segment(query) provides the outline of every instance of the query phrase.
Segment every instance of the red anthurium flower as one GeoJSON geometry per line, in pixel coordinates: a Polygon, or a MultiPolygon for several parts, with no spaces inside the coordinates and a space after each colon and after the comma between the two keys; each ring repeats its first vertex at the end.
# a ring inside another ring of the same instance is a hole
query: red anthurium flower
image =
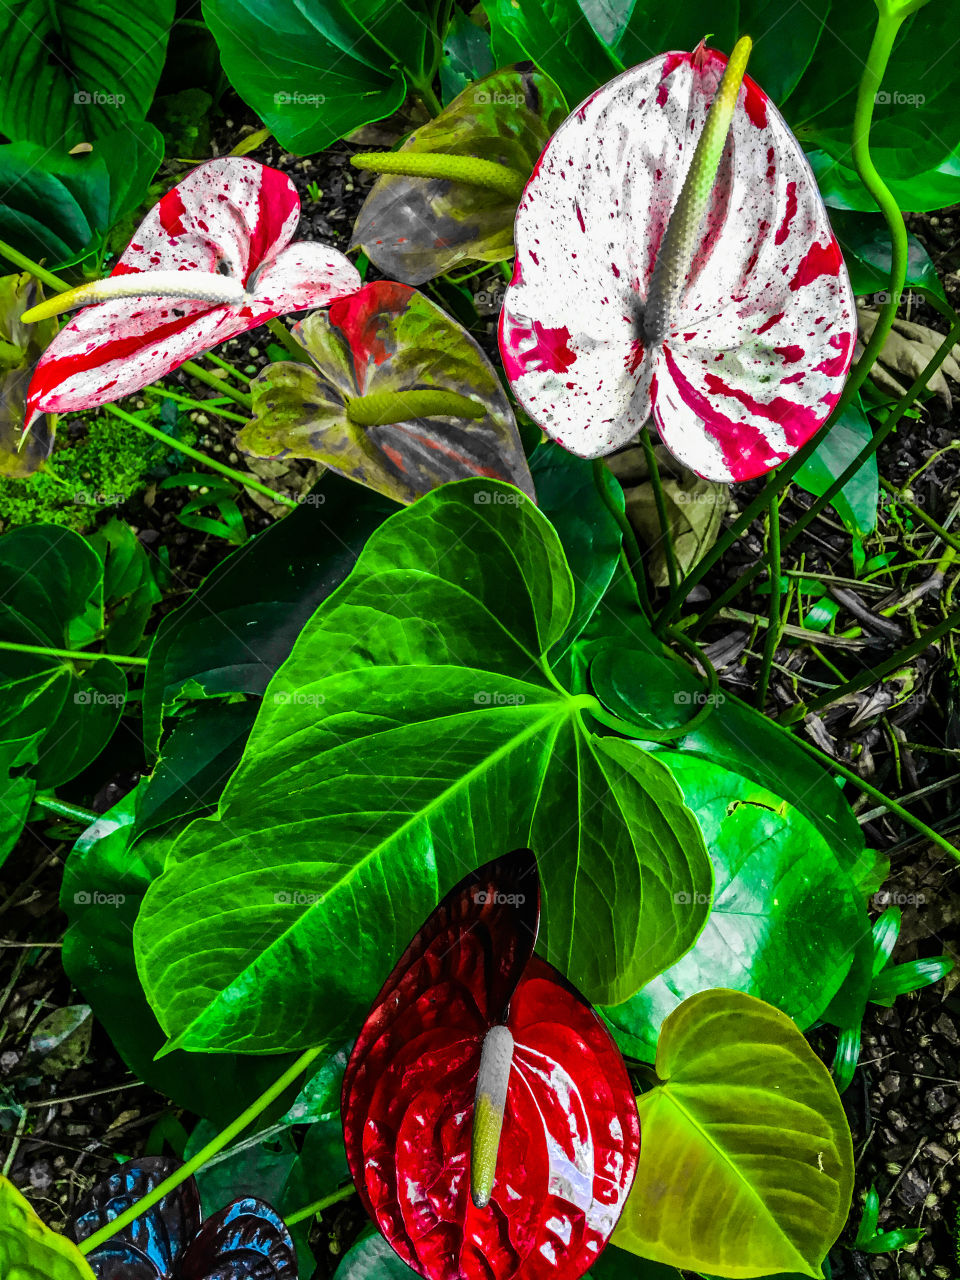
{"type": "Polygon", "coordinates": [[[608,454],[631,438],[651,415],[669,450],[699,474],[715,480],[748,480],[785,460],[819,428],[838,399],[853,353],[856,327],[852,295],[841,253],[805,157],[776,108],[744,71],[750,40],[744,40],[728,59],[701,44],[693,53],[669,52],[627,71],[593,94],[561,125],[546,148],[522,196],[515,228],[516,264],[501,316],[500,343],[506,370],[518,397],[532,417],[563,446],[584,458],[608,454]]]}
{"type": "Polygon", "coordinates": [[[32,321],[79,305],[85,308],[57,335],[38,364],[28,395],[27,427],[40,412],[61,412],[94,407],[141,389],[195,355],[282,314],[321,306],[360,287],[359,273],[341,252],[318,243],[290,242],[299,218],[300,203],[294,186],[283,173],[248,159],[225,157],[198,166],[150,210],[109,277],[51,299],[26,314],[32,321]]]}
{"type": "Polygon", "coordinates": [[[540,910],[538,873],[532,852],[521,850],[472,872],[443,899],[399,960],[366,1019],[348,1063],[343,1083],[342,1110],[347,1155],[354,1181],[372,1217],[400,1257],[428,1280],[575,1280],[594,1263],[617,1222],[634,1177],[639,1151],[639,1125],[632,1088],[619,1052],[594,1010],[554,968],[533,954],[540,910]]]}

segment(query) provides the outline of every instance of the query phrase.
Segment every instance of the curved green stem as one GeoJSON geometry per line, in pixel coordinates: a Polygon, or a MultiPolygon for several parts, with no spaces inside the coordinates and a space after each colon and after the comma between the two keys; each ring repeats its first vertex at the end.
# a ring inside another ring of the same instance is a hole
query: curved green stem
{"type": "Polygon", "coordinates": [[[202,358],[225,372],[239,381],[249,385],[252,380],[251,376],[245,373],[212,352],[206,352],[202,358]]]}
{"type": "Polygon", "coordinates": [[[80,1253],[87,1255],[111,1238],[194,1174],[211,1157],[227,1145],[269,1106],[324,1050],[324,1046],[318,1046],[301,1054],[291,1066],[232,1122],[184,1164],[149,1193],[79,1244],[80,1253]]]}
{"type": "Polygon", "coordinates": [[[120,665],[128,665],[147,666],[147,657],[141,657],[98,652],[89,652],[41,646],[4,641],[0,641],[0,650],[41,655],[79,661],[92,661],[107,660],[120,665]]]}
{"type": "Polygon", "coordinates": [[[46,796],[37,793],[34,797],[34,803],[54,814],[81,823],[86,827],[92,825],[100,815],[80,807],[61,800],[54,796],[46,796]]]}
{"type": "Polygon", "coordinates": [[[347,418],[356,425],[368,427],[437,416],[466,417],[477,421],[486,415],[486,408],[477,400],[447,390],[409,390],[405,391],[374,393],[349,399],[346,406],[347,418]]]}
{"type": "Polygon", "coordinates": [[[653,490],[654,500],[660,526],[669,583],[672,592],[676,592],[679,581],[679,571],[672,536],[667,518],[665,498],[659,468],[649,430],[641,430],[640,437],[648,467],[650,481],[653,490]]]}
{"type": "Polygon", "coordinates": [[[223,475],[242,486],[260,493],[276,502],[295,508],[299,504],[287,495],[268,487],[251,475],[230,467],[168,435],[140,418],[125,411],[113,404],[105,404],[104,408],[107,412],[162,442],[175,451],[223,475]]]}
{"type": "Polygon", "coordinates": [[[251,419],[220,407],[215,399],[204,401],[197,400],[156,385],[151,385],[143,389],[146,393],[168,399],[187,408],[203,412],[227,420],[247,425],[251,419]]]}
{"type": "Polygon", "coordinates": [[[309,361],[306,351],[296,340],[285,324],[277,318],[273,318],[267,321],[267,328],[297,363],[304,363],[309,361]]]}
{"type": "Polygon", "coordinates": [[[30,259],[8,244],[0,240],[0,255],[23,270],[27,271],[56,292],[62,293],[67,291],[71,288],[42,266],[30,259]]]}
{"type": "Polygon", "coordinates": [[[500,163],[472,157],[438,153],[401,151],[361,153],[351,157],[351,163],[358,169],[387,174],[400,174],[417,177],[445,179],[491,189],[512,200],[519,199],[529,176],[500,163]]]}
{"type": "Polygon", "coordinates": [[[220,378],[204,369],[193,361],[189,360],[184,362],[179,367],[199,381],[215,389],[221,394],[233,400],[248,410],[252,412],[252,400],[250,395],[236,389],[224,379],[220,378]]]}
{"type": "Polygon", "coordinates": [[[287,1225],[291,1226],[310,1217],[315,1216],[330,1206],[343,1200],[355,1193],[354,1184],[350,1183],[284,1218],[287,1225]]]}
{"type": "Polygon", "coordinates": [[[667,602],[658,620],[658,629],[669,624],[679,613],[690,590],[702,580],[769,503],[772,496],[782,491],[807,460],[819,447],[830,428],[841,417],[861,387],[881,350],[892,325],[905,282],[908,246],[906,229],[899,207],[874,166],[869,151],[869,135],[877,92],[888,62],[894,39],[906,14],[881,11],[858,90],[852,134],[852,156],[860,178],[881,209],[891,235],[892,249],[889,300],[882,309],[870,340],[849,376],[838,401],[823,427],[791,458],[774,471],[762,490],[698,564],[693,567],[667,602]]]}
{"type": "Polygon", "coordinates": [[[779,505],[777,495],[772,495],[770,499],[768,540],[770,587],[769,621],[765,639],[759,683],[757,705],[760,710],[764,709],[775,654],[781,635],[781,559],[779,505]]]}

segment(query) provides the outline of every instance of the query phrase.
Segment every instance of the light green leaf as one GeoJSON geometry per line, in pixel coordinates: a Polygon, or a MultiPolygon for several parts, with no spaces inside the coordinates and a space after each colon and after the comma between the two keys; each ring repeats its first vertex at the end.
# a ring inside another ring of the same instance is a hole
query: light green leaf
{"type": "Polygon", "coordinates": [[[0,1272],[5,1280],[95,1280],[94,1274],[75,1243],[46,1227],[27,1201],[7,1178],[0,1176],[0,1272]]]}
{"type": "MultiPolygon", "coordinates": [[[[795,474],[794,481],[813,496],[821,496],[872,439],[871,428],[858,398],[821,437],[819,446],[795,474]]],[[[850,533],[859,537],[873,532],[876,528],[879,491],[878,466],[875,454],[867,459],[833,499],[831,504],[850,533]]]]}
{"type": "Polygon", "coordinates": [[[711,989],[688,1000],[665,1021],[657,1051],[656,1068],[660,1083],[637,1100],[643,1141],[635,1182],[614,1235],[615,1243],[650,1259],[735,1279],[789,1271],[818,1278],[823,1259],[844,1226],[851,1201],[853,1174],[852,1140],[837,1092],[826,1069],[787,1016],[744,993],[711,989]]]}
{"type": "Polygon", "coordinates": [[[386,521],[371,537],[348,580],[314,615],[268,688],[241,764],[225,788],[217,817],[194,822],[172,849],[169,870],[148,890],[136,929],[138,964],[145,990],[173,1045],[198,1049],[234,1047],[263,1052],[315,1043],[354,1028],[403,947],[442,894],[469,869],[501,851],[529,844],[541,860],[544,906],[539,946],[592,1000],[628,995],[686,951],[698,933],[707,909],[677,906],[678,894],[708,900],[712,875],[702,840],[665,767],[628,741],[593,736],[581,718],[595,704],[591,695],[570,696],[557,685],[543,657],[567,629],[574,603],[573,584],[556,533],[528,499],[509,486],[472,480],[445,486],[386,521]]]}

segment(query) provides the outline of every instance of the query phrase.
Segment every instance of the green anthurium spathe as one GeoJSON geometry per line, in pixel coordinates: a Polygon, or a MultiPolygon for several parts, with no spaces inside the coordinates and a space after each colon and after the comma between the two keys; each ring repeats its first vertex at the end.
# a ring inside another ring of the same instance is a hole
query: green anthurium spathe
{"type": "Polygon", "coordinates": [[[827,1070],[790,1019],[764,1002],[739,992],[720,989],[702,992],[686,1001],[664,1023],[657,1050],[657,1085],[637,1099],[643,1140],[636,1179],[613,1237],[615,1244],[652,1260],[735,1280],[787,1272],[819,1278],[821,1264],[844,1225],[851,1202],[853,1179],[853,1143],[840,1100],[827,1070]]]}
{"type": "Polygon", "coordinates": [[[502,68],[467,86],[438,116],[412,133],[398,150],[384,156],[354,156],[355,165],[382,172],[360,211],[352,239],[384,273],[409,284],[419,284],[448,271],[462,260],[500,261],[513,257],[513,226],[519,197],[547,140],[568,113],[560,90],[546,74],[527,62],[502,68]]]}
{"type": "Polygon", "coordinates": [[[0,1177],[0,1273],[8,1280],[95,1280],[94,1273],[74,1242],[47,1227],[37,1215],[29,1203],[6,1177],[0,1177]]]}
{"type": "Polygon", "coordinates": [[[314,364],[285,362],[269,365],[252,384],[255,420],[237,435],[239,448],[255,457],[306,457],[404,504],[445,482],[477,475],[511,482],[532,497],[534,490],[513,414],[492,364],[467,332],[426,297],[406,285],[382,281],[368,285],[322,312],[315,312],[293,330],[314,364]]]}

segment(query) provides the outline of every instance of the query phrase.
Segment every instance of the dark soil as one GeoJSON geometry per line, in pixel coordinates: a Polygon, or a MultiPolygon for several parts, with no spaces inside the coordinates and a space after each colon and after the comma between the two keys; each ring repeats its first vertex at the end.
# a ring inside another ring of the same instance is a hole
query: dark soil
{"type": "MultiPolygon", "coordinates": [[[[0,873],[0,1125],[6,1170],[51,1226],[62,1229],[81,1193],[124,1158],[161,1149],[157,1123],[174,1114],[189,1130],[194,1120],[132,1077],[98,1025],[83,1062],[53,1079],[28,1049],[31,1031],[46,1011],[82,1002],[62,972],[59,949],[66,921],[57,904],[62,866],[77,830],[57,821],[33,824],[0,873]]],[[[911,1251],[875,1256],[835,1249],[834,1276],[953,1280],[960,1272],[957,1249],[960,1136],[960,1001],[956,974],[887,1008],[868,1007],[860,1069],[843,1099],[854,1135],[857,1179],[850,1243],[866,1190],[875,1184],[881,1199],[880,1228],[923,1226],[927,1236],[911,1251]]],[[[958,673],[949,647],[943,643],[916,662],[907,709],[894,708],[851,727],[850,720],[876,689],[823,716],[813,738],[894,797],[930,789],[910,805],[945,835],[957,828],[960,734],[957,712],[958,673]]],[[[872,801],[858,805],[867,839],[891,857],[890,901],[903,903],[903,927],[895,961],[957,953],[960,886],[957,864],[886,814],[870,814],[872,801]]],[[[299,235],[345,248],[369,180],[348,167],[354,146],[342,143],[307,161],[284,155],[271,140],[251,155],[290,173],[304,205],[299,235]],[[321,188],[315,201],[308,184],[321,188]]],[[[174,587],[162,608],[175,607],[231,549],[226,542],[183,528],[176,519],[183,492],[151,488],[122,511],[153,555],[164,549],[174,587]]],[[[873,614],[924,583],[932,566],[911,566],[868,589],[855,578],[848,536],[830,510],[791,548],[785,566],[836,576],[873,614]]],[[[931,399],[918,422],[906,420],[880,454],[880,473],[898,487],[928,459],[957,439],[957,411],[931,399]]],[[[897,639],[853,613],[842,611],[835,630],[862,624],[868,647],[829,649],[830,658],[849,674],[882,660],[921,629],[940,621],[946,582],[920,595],[904,615],[904,635],[897,639]]],[[[756,684],[761,643],[750,626],[723,620],[706,630],[705,642],[734,654],[721,671],[724,682],[746,695],[756,684]]],[[[960,292],[960,217],[954,213],[912,216],[910,229],[928,245],[955,306],[960,292]]],[[[940,524],[952,517],[960,489],[960,452],[951,449],[936,460],[913,487],[915,499],[940,524]]],[[[319,1276],[328,1277],[365,1220],[355,1197],[327,1211],[314,1234],[319,1276]]],[[[836,681],[814,653],[783,645],[771,694],[780,708],[817,689],[796,680],[836,681]]],[[[133,725],[116,770],[86,802],[102,812],[131,787],[145,765],[133,725]]],[[[504,284],[494,268],[469,282],[487,322],[474,333],[495,354],[495,319],[504,284]]],[[[718,593],[762,554],[763,532],[759,524],[729,552],[710,588],[718,593]]],[[[212,414],[192,417],[202,433],[197,445],[242,468],[233,443],[233,425],[212,414]]],[[[909,538],[914,560],[925,554],[933,537],[921,524],[903,528],[885,507],[873,552],[909,538]]],[[[219,354],[251,375],[268,362],[266,329],[226,344],[219,354]]],[[[226,152],[254,126],[244,108],[231,101],[216,133],[215,151],[226,152]]],[[[313,481],[309,468],[296,462],[288,469],[261,468],[271,484],[299,493],[313,481]]],[[[238,500],[250,534],[274,518],[248,495],[238,500]]],[[[913,303],[911,318],[943,331],[942,317],[921,303],[913,303]]],[[[782,508],[787,522],[811,500],[794,487],[782,508]]],[[[814,1045],[829,1065],[835,1044],[827,1029],[814,1033],[814,1045]]],[[[768,598],[747,592],[736,605],[763,617],[768,598]]],[[[215,394],[180,372],[175,379],[198,401],[215,394]]],[[[745,485],[735,499],[742,504],[753,494],[745,485]]]]}

